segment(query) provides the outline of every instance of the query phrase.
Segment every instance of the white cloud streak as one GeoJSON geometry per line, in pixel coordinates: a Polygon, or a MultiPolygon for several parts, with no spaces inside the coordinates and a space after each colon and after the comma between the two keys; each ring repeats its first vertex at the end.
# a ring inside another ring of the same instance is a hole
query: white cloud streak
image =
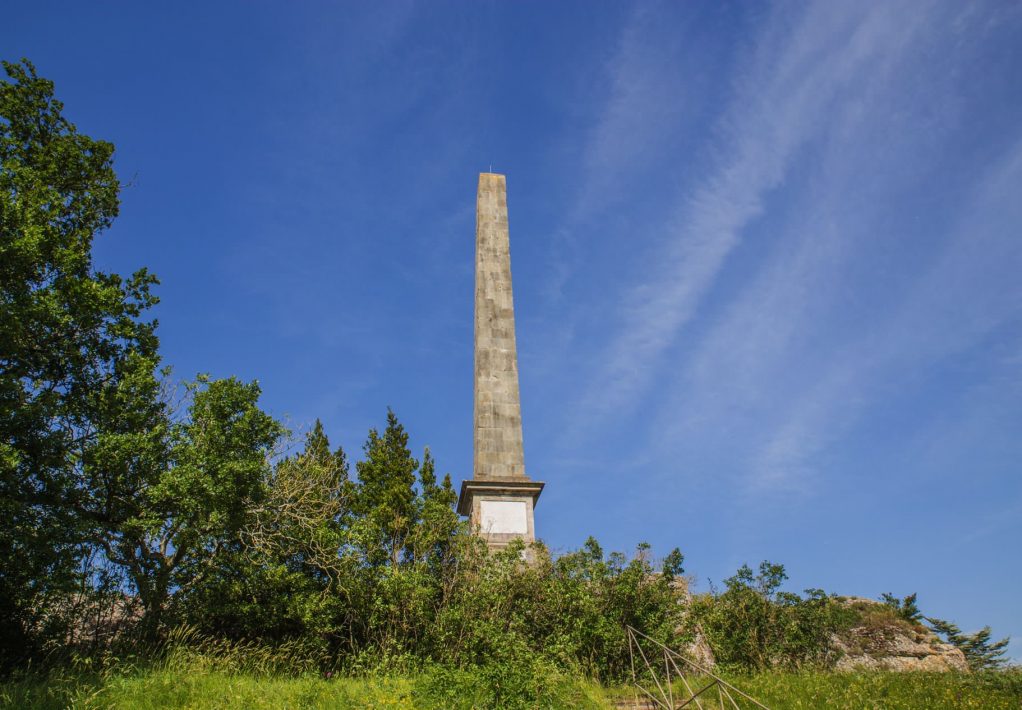
{"type": "Polygon", "coordinates": [[[821,379],[790,408],[763,448],[751,455],[748,482],[753,493],[768,489],[800,487],[812,469],[812,458],[835,439],[873,402],[882,383],[902,380],[982,341],[991,331],[1022,318],[1022,289],[1017,278],[1022,262],[1022,244],[1015,233],[1022,220],[1022,210],[1016,192],[1022,181],[1022,144],[1021,140],[977,187],[950,239],[937,261],[915,281],[908,296],[874,327],[843,348],[821,379]]]}
{"type": "Polygon", "coordinates": [[[654,3],[634,7],[627,18],[612,56],[606,64],[606,98],[597,119],[586,133],[578,158],[580,167],[575,171],[579,186],[554,237],[551,270],[545,289],[549,300],[556,302],[562,297],[566,285],[578,268],[580,243],[584,242],[588,224],[623,198],[622,187],[655,160],[684,118],[690,96],[686,93],[685,76],[695,69],[692,65],[699,57],[684,53],[685,27],[664,27],[660,19],[664,8],[654,3]]]}
{"type": "Polygon", "coordinates": [[[614,335],[604,359],[606,364],[580,406],[597,418],[631,407],[647,389],[667,349],[676,341],[712,288],[727,259],[743,238],[743,232],[761,215],[770,192],[781,185],[800,148],[826,130],[828,110],[847,85],[884,71],[886,64],[910,43],[926,11],[917,4],[908,9],[892,4],[879,5],[817,3],[795,20],[783,12],[775,15],[752,54],[747,72],[737,79],[734,99],[721,121],[718,157],[702,188],[682,197],[676,215],[663,229],[660,250],[652,256],[652,277],[631,291],[620,316],[625,325],[614,335]]]}

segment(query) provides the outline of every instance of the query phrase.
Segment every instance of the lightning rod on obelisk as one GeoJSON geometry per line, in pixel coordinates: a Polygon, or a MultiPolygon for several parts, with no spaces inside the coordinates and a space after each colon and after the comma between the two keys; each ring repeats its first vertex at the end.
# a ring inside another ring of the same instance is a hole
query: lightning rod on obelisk
{"type": "Polygon", "coordinates": [[[534,506],[545,484],[531,479],[525,474],[511,278],[506,182],[504,174],[482,173],[479,177],[477,196],[474,357],[473,478],[462,483],[457,512],[470,517],[472,528],[485,538],[490,549],[499,549],[518,537],[529,543],[535,541],[534,506]]]}

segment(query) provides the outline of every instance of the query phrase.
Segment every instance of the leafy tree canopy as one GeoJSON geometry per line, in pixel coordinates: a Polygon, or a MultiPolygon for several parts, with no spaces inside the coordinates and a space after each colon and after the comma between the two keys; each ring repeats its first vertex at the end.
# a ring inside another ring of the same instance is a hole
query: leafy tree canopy
{"type": "Polygon", "coordinates": [[[93,269],[91,250],[93,239],[117,217],[119,182],[112,168],[113,144],[80,134],[63,115],[63,104],[54,98],[52,82],[39,77],[29,60],[18,63],[3,62],[7,80],[0,82],[0,513],[5,521],[0,536],[0,613],[11,620],[9,645],[16,647],[26,629],[42,622],[54,594],[74,588],[83,554],[81,519],[72,514],[74,505],[87,497],[85,463],[97,445],[102,421],[117,417],[109,409],[119,404],[118,394],[140,386],[139,374],[158,365],[155,323],[141,318],[157,299],[149,292],[156,279],[143,268],[127,279],[93,269]]]}

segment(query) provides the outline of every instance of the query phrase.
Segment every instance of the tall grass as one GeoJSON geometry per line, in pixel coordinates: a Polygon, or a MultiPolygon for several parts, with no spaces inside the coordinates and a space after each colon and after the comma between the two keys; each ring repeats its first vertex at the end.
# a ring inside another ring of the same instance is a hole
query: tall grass
{"type": "Polygon", "coordinates": [[[453,710],[480,708],[604,708],[602,690],[594,683],[566,677],[541,660],[466,669],[404,667],[403,675],[390,675],[401,663],[391,667],[354,669],[358,675],[343,676],[330,669],[329,659],[316,647],[297,642],[272,646],[202,637],[187,629],[178,629],[162,647],[127,654],[77,658],[53,666],[49,672],[26,670],[0,684],[0,707],[47,710],[61,708],[119,708],[144,710],[170,708],[339,708],[431,708],[453,710]]]}
{"type": "Polygon", "coordinates": [[[290,678],[233,673],[205,668],[191,671],[155,669],[101,678],[76,677],[23,679],[0,686],[0,705],[18,709],[105,708],[149,710],[176,708],[202,709],[297,708],[421,708],[440,710],[469,710],[473,708],[538,708],[565,709],[606,707],[601,689],[595,684],[563,678],[529,689],[494,684],[490,678],[467,671],[446,673],[441,677],[434,676],[332,679],[311,675],[290,678]]]}
{"type": "MultiPolygon", "coordinates": [[[[439,666],[388,670],[364,668],[359,675],[338,676],[318,649],[299,642],[270,647],[259,644],[206,639],[181,629],[161,648],[116,656],[81,658],[56,665],[49,672],[27,670],[0,684],[0,706],[23,709],[92,708],[156,709],[301,708],[417,708],[444,710],[552,708],[610,708],[614,699],[631,698],[634,691],[626,686],[606,690],[592,682],[560,673],[541,659],[527,657],[516,662],[458,669],[439,666]]],[[[728,678],[737,686],[775,710],[786,708],[801,710],[929,710],[939,708],[1001,710],[1022,708],[1022,669],[971,674],[893,673],[765,672],[728,678]]],[[[712,693],[700,697],[706,710],[716,707],[712,693]]],[[[674,689],[679,699],[682,687],[674,689]]]]}
{"type": "MultiPolygon", "coordinates": [[[[990,671],[972,674],[948,673],[931,673],[859,672],[855,673],[819,672],[792,673],[764,672],[727,678],[734,685],[774,710],[971,710],[1019,710],[1022,706],[1022,670],[990,671]]],[[[722,706],[714,689],[699,697],[705,710],[717,710],[734,707],[725,699],[722,706]]],[[[632,687],[624,686],[608,690],[608,697],[626,699],[643,696],[632,687]]],[[[673,688],[675,702],[686,698],[684,686],[679,681],[673,688]]],[[[705,679],[688,679],[694,689],[703,688],[709,682],[705,679]]],[[[656,685],[648,684],[649,688],[656,692],[656,685]]]]}
{"type": "Polygon", "coordinates": [[[1022,706],[1022,671],[1006,671],[969,674],[952,673],[888,672],[779,674],[763,673],[748,678],[736,679],[735,684],[770,707],[813,710],[846,710],[852,708],[864,710],[927,710],[948,709],[1019,710],[1022,706]]]}

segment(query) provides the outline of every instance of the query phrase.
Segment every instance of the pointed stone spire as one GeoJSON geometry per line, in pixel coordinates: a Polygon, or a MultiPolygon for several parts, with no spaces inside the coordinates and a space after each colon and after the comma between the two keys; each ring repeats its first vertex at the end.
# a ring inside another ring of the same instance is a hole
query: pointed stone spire
{"type": "Polygon", "coordinates": [[[525,474],[512,290],[505,176],[484,172],[479,179],[477,205],[475,292],[474,445],[474,476],[475,480],[516,479],[528,480],[525,474]]]}
{"type": "Polygon", "coordinates": [[[535,539],[533,509],[543,485],[530,479],[525,472],[511,277],[506,181],[504,175],[485,173],[479,175],[476,224],[474,415],[474,463],[473,480],[463,482],[458,511],[470,517],[471,523],[492,547],[501,547],[514,538],[524,538],[528,543],[535,539]]]}

